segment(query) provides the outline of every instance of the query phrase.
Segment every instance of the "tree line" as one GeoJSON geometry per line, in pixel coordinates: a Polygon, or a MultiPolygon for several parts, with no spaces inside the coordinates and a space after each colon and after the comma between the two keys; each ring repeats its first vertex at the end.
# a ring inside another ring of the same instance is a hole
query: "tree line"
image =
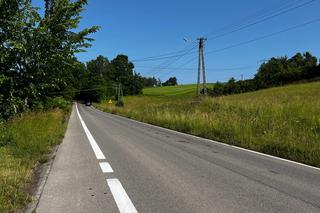
{"type": "Polygon", "coordinates": [[[99,30],[98,25],[79,30],[78,26],[81,20],[81,13],[87,5],[87,0],[44,0],[45,6],[43,15],[39,12],[39,8],[34,7],[30,0],[22,0],[6,1],[0,0],[0,115],[0,119],[7,119],[14,115],[25,111],[37,109],[46,109],[61,105],[66,105],[66,100],[81,99],[97,101],[116,95],[116,89],[121,83],[124,95],[134,95],[141,94],[143,87],[162,86],[161,80],[154,77],[144,77],[134,71],[134,66],[125,55],[119,55],[111,61],[101,55],[85,64],[76,59],[76,53],[84,52],[86,48],[90,47],[93,39],[89,36],[99,30]]]}
{"type": "Polygon", "coordinates": [[[122,54],[117,56],[117,57],[110,61],[105,57],[100,55],[95,59],[90,61],[85,64],[82,64],[82,69],[79,70],[75,79],[79,80],[78,84],[80,92],[76,96],[76,98],[79,99],[98,102],[107,98],[113,97],[117,98],[117,91],[120,84],[123,91],[123,96],[130,95],[137,95],[142,94],[142,89],[146,87],[168,86],[177,85],[177,77],[171,77],[166,81],[163,84],[160,79],[156,79],[155,77],[144,77],[139,74],[135,72],[133,63],[129,61],[128,56],[122,54]]]}
{"type": "Polygon", "coordinates": [[[302,54],[300,53],[295,54],[292,58],[284,57],[274,57],[267,61],[262,64],[255,75],[253,79],[243,80],[236,81],[235,78],[231,78],[227,83],[216,82],[213,87],[208,89],[208,95],[216,96],[249,92],[272,87],[279,86],[295,82],[302,81],[308,81],[320,77],[320,66],[317,62],[317,58],[310,53],[308,52],[302,54]]]}
{"type": "Polygon", "coordinates": [[[60,93],[64,98],[70,100],[74,95],[75,88],[77,88],[77,83],[74,78],[82,65],[75,57],[76,53],[83,52],[85,48],[90,47],[92,39],[88,36],[97,31],[100,27],[94,26],[80,30],[76,29],[81,19],[80,14],[84,9],[88,0],[79,0],[75,1],[65,0],[45,0],[45,10],[44,15],[39,14],[39,9],[31,5],[31,0],[21,0],[7,1],[0,1],[0,87],[1,91],[0,96],[0,118],[6,119],[15,114],[40,106],[44,105],[60,93]]]}

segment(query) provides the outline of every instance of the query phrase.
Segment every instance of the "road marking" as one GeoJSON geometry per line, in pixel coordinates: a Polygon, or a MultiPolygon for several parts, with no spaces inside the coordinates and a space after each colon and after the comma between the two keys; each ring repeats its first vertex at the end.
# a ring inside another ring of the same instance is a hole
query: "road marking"
{"type": "MultiPolygon", "coordinates": [[[[138,212],[134,206],[126,192],[121,183],[118,179],[114,178],[110,179],[107,179],[107,183],[113,196],[118,208],[120,212],[121,213],[138,213],[138,212]]],[[[76,110],[83,128],[88,138],[92,148],[98,160],[99,159],[105,159],[105,157],[95,140],[86,125],[80,114],[76,103],[76,110]]],[[[103,173],[112,173],[114,172],[111,166],[108,162],[100,162],[99,164],[101,169],[103,173]]]]}
{"type": "Polygon", "coordinates": [[[100,159],[105,159],[105,157],[103,153],[96,142],[86,125],[81,116],[78,109],[77,104],[76,105],[76,110],[81,123],[84,130],[88,139],[93,150],[95,154],[97,159],[102,160],[100,159]]]}
{"type": "Polygon", "coordinates": [[[118,179],[107,179],[107,182],[109,186],[115,201],[117,205],[120,212],[123,213],[137,213],[137,211],[127,194],[121,183],[118,179]]]}
{"type": "Polygon", "coordinates": [[[139,124],[156,128],[170,132],[193,138],[204,141],[217,144],[217,145],[224,146],[243,151],[252,153],[258,155],[264,156],[265,157],[274,159],[297,165],[311,169],[315,170],[320,171],[320,168],[301,163],[294,161],[278,157],[247,149],[228,144],[216,141],[209,139],[203,138],[193,135],[166,128],[135,120],[129,118],[114,114],[107,113],[100,110],[94,107],[92,108],[96,110],[94,111],[101,114],[107,114],[103,116],[112,116],[117,117],[135,122],[139,124]]]}
{"type": "Polygon", "coordinates": [[[114,172],[110,164],[106,162],[100,162],[99,164],[103,173],[113,173],[114,172]]]}

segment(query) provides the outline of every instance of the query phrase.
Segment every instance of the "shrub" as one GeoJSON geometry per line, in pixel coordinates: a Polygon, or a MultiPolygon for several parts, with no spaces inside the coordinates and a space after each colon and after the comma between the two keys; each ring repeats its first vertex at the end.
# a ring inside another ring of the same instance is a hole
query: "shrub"
{"type": "Polygon", "coordinates": [[[53,97],[55,98],[50,98],[46,100],[45,107],[45,109],[52,109],[57,108],[61,109],[65,111],[68,111],[70,108],[70,102],[61,97],[53,97]]]}

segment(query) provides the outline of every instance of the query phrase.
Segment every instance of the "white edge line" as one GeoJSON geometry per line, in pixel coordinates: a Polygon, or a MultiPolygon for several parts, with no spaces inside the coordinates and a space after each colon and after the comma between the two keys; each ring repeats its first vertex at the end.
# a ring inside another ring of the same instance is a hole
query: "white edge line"
{"type": "Polygon", "coordinates": [[[76,110],[81,123],[84,130],[88,139],[93,150],[95,154],[97,159],[101,160],[105,159],[105,157],[103,153],[96,142],[94,138],[87,127],[80,114],[77,106],[77,102],[76,104],[76,110]]]}
{"type": "Polygon", "coordinates": [[[111,166],[108,162],[100,162],[99,164],[101,169],[103,173],[113,173],[114,172],[111,166]]]}
{"type": "Polygon", "coordinates": [[[121,213],[137,213],[137,211],[126,192],[121,183],[118,179],[114,178],[112,179],[107,179],[107,183],[108,183],[110,189],[118,208],[121,213]]]}
{"type": "Polygon", "coordinates": [[[154,125],[147,123],[142,122],[129,118],[115,114],[105,112],[93,107],[95,109],[102,113],[106,113],[114,116],[118,116],[118,117],[127,119],[137,123],[142,124],[153,127],[157,128],[171,132],[177,133],[185,136],[192,137],[199,140],[202,140],[220,145],[221,145],[244,151],[267,157],[279,160],[290,163],[302,166],[320,171],[320,168],[297,162],[290,160],[274,156],[247,149],[224,143],[212,140],[189,134],[166,128],[154,125]]]}

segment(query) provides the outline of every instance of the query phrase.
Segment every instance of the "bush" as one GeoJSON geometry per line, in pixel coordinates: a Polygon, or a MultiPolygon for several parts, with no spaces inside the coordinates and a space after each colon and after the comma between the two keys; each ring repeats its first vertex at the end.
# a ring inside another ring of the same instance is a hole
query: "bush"
{"type": "Polygon", "coordinates": [[[70,101],[68,101],[61,97],[53,97],[55,98],[50,98],[46,100],[45,105],[45,109],[47,110],[57,108],[61,109],[65,111],[68,111],[70,109],[70,105],[71,105],[70,101]]]}

